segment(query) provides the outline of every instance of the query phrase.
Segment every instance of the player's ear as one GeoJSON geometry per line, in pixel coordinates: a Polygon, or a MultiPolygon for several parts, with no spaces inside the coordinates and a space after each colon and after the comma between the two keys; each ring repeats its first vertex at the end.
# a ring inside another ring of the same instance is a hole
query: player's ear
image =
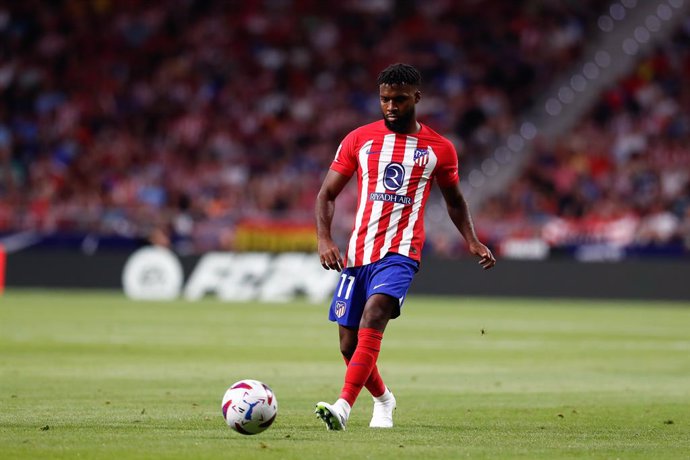
{"type": "Polygon", "coordinates": [[[421,98],[421,92],[420,90],[416,90],[414,94],[414,96],[415,104],[419,102],[421,98]]]}

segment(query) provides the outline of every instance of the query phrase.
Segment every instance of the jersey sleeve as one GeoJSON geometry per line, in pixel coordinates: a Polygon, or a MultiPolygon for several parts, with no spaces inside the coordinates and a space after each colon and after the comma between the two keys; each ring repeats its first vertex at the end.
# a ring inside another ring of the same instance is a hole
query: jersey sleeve
{"type": "Polygon", "coordinates": [[[356,138],[353,132],[351,132],[343,139],[338,148],[334,159],[329,168],[350,178],[358,168],[356,150],[356,138]]]}
{"type": "Polygon", "coordinates": [[[438,157],[438,164],[436,170],[436,179],[440,187],[447,187],[456,185],[459,181],[458,162],[457,152],[451,142],[445,142],[438,157]]]}

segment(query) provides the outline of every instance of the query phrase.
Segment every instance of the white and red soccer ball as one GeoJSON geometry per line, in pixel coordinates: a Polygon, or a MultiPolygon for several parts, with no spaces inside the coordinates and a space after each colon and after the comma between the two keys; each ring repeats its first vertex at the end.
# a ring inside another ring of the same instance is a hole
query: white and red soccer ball
{"type": "Polygon", "coordinates": [[[228,426],[236,432],[246,435],[258,434],[269,428],[276,418],[277,412],[277,400],[272,390],[265,384],[256,380],[240,380],[229,387],[222,398],[222,412],[228,426]]]}

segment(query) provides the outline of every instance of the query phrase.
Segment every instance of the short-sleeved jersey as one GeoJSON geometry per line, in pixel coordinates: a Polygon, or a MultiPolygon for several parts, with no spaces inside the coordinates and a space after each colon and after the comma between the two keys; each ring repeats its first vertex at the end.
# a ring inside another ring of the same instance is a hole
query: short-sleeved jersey
{"type": "Polygon", "coordinates": [[[346,266],[351,267],[369,264],[382,258],[389,252],[401,254],[419,262],[425,238],[424,221],[424,210],[434,178],[441,186],[452,186],[458,183],[458,164],[457,153],[451,142],[423,124],[419,133],[411,135],[394,133],[386,127],[384,121],[380,120],[356,129],[348,134],[341,143],[330,168],[350,178],[356,171],[358,182],[358,204],[353,230],[346,253],[346,266]]]}

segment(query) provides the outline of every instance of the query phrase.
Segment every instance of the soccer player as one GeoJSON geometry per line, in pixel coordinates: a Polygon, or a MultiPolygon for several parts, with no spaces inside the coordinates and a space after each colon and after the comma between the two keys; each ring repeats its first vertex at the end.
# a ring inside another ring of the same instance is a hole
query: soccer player
{"type": "Polygon", "coordinates": [[[377,81],[383,120],[362,126],[349,133],[341,143],[320,190],[316,202],[318,250],[322,267],[342,272],[331,303],[329,319],[338,323],[341,352],[347,365],[344,385],[336,403],[317,402],[315,413],[326,423],[329,430],[344,430],[352,407],[362,388],[366,387],[375,400],[370,427],[392,428],[396,400],[381,378],[376,364],[384,331],[389,320],[399,317],[404,299],[413,277],[418,270],[424,239],[424,210],[433,180],[437,182],[445,200],[450,218],[484,269],[493,267],[496,261],[490,250],[477,238],[467,204],[459,188],[457,154],[451,142],[416,120],[415,106],[420,100],[421,75],[413,66],[397,63],[381,71],[377,81]],[[358,204],[355,223],[344,261],[330,234],[336,199],[348,181],[356,172],[358,181],[358,204]]]}

